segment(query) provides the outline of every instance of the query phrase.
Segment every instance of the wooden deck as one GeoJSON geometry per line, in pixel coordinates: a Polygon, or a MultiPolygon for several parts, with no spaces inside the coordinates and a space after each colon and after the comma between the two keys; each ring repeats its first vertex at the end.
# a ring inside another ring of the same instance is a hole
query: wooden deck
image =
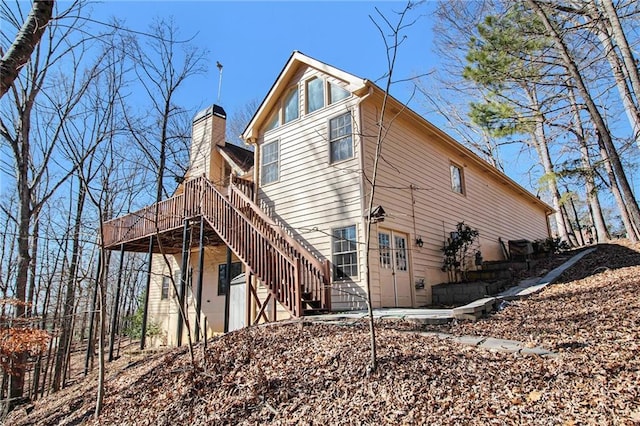
{"type": "Polygon", "coordinates": [[[226,244],[246,266],[247,270],[263,282],[277,300],[295,316],[303,316],[306,310],[330,310],[330,269],[328,260],[318,259],[280,227],[252,201],[254,183],[233,177],[228,188],[228,195],[224,195],[207,178],[199,177],[185,182],[180,194],[136,212],[104,223],[104,248],[115,250],[123,246],[125,251],[148,252],[150,237],[155,237],[154,252],[177,253],[181,251],[183,227],[186,219],[193,219],[193,225],[199,227],[200,218],[204,218],[206,245],[226,244]]]}

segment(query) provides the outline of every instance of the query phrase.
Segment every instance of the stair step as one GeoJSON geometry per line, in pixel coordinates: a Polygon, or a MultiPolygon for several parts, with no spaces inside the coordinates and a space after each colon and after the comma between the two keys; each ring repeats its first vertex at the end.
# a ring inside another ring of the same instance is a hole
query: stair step
{"type": "Polygon", "coordinates": [[[321,315],[322,314],[328,313],[329,311],[325,308],[317,307],[319,308],[311,308],[303,309],[303,316],[321,315]]]}
{"type": "Polygon", "coordinates": [[[322,305],[321,301],[317,300],[308,300],[302,299],[302,301],[303,305],[307,305],[305,306],[312,309],[316,309],[321,307],[322,305]]]}

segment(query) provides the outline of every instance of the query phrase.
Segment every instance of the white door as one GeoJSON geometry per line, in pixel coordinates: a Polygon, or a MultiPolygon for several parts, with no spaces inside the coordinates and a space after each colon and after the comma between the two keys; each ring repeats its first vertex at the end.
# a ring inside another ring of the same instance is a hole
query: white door
{"type": "Polygon", "coordinates": [[[229,325],[228,323],[229,332],[235,330],[245,327],[246,315],[246,285],[245,274],[243,273],[231,280],[229,295],[230,299],[229,304],[229,325]]]}
{"type": "Polygon", "coordinates": [[[407,234],[395,231],[387,230],[379,230],[378,235],[380,271],[381,302],[383,307],[412,307],[411,281],[407,241],[408,239],[407,234]]]}

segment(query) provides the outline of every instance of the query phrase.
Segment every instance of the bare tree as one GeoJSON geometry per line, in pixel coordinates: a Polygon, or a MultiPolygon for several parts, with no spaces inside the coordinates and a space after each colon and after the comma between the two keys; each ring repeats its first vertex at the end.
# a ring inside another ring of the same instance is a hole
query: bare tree
{"type": "MultiPolygon", "coordinates": [[[[11,85],[8,96],[13,105],[13,109],[5,109],[0,120],[0,136],[9,148],[13,164],[13,178],[18,196],[16,221],[18,230],[17,241],[17,263],[14,295],[18,300],[26,302],[29,272],[33,261],[32,228],[39,213],[56,191],[76,171],[74,166],[64,167],[64,160],[58,157],[60,142],[65,122],[70,119],[92,80],[100,73],[99,60],[84,73],[65,74],[56,68],[64,61],[73,69],[82,70],[85,59],[88,53],[85,36],[78,31],[82,25],[80,17],[82,3],[74,3],[67,12],[74,12],[67,22],[56,20],[47,27],[41,41],[35,49],[35,56],[11,85]],[[57,174],[48,168],[53,161],[57,161],[61,172],[57,174]]],[[[19,398],[23,392],[24,377],[21,373],[12,377],[10,398],[19,398]]],[[[10,8],[3,6],[2,11],[7,21],[15,23],[19,20],[10,8]]],[[[15,307],[15,318],[23,318],[26,312],[23,304],[15,307]]]]}
{"type": "Polygon", "coordinates": [[[31,10],[17,34],[14,41],[5,54],[0,48],[0,55],[3,55],[0,61],[0,98],[2,98],[11,86],[21,70],[27,62],[35,49],[45,31],[47,25],[52,18],[54,6],[54,0],[34,0],[31,10]]]}
{"type": "Polygon", "coordinates": [[[372,225],[374,221],[372,214],[374,203],[379,161],[382,157],[384,141],[395,119],[400,111],[388,118],[387,113],[387,105],[393,80],[398,51],[403,42],[402,31],[416,22],[405,22],[408,13],[415,5],[409,1],[401,11],[397,13],[397,20],[394,24],[376,8],[377,17],[369,17],[380,33],[384,43],[387,63],[387,68],[384,77],[384,95],[377,119],[377,133],[375,137],[375,150],[372,173],[371,177],[365,176],[369,184],[369,192],[365,248],[367,266],[366,271],[366,302],[369,322],[371,355],[369,369],[369,373],[377,370],[377,349],[371,292],[371,279],[369,261],[371,254],[371,247],[372,225]]]}

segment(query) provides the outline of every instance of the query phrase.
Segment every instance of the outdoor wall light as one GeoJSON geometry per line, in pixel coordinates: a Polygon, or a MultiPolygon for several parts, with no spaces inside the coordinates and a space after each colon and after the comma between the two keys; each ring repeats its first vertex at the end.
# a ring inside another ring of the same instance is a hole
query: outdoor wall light
{"type": "Polygon", "coordinates": [[[415,242],[418,247],[423,247],[424,243],[421,237],[422,236],[419,236],[417,237],[415,242]]]}

